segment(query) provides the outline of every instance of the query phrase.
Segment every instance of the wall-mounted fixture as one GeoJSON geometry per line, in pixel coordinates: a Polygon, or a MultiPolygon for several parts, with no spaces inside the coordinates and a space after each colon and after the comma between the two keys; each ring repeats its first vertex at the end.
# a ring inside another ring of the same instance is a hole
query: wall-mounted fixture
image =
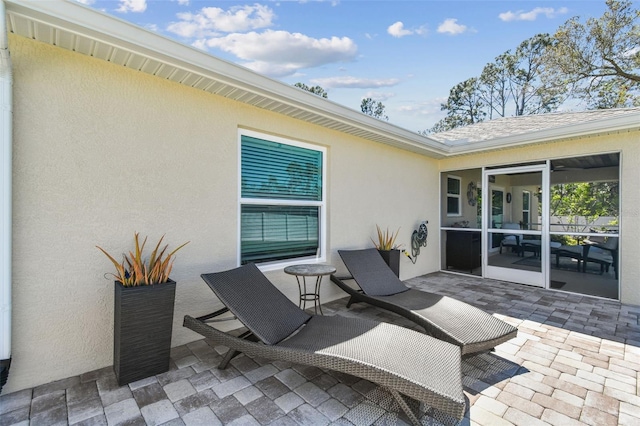
{"type": "Polygon", "coordinates": [[[403,252],[411,261],[414,265],[416,263],[418,255],[420,254],[420,247],[426,247],[427,243],[428,231],[427,227],[428,221],[422,221],[417,230],[414,230],[411,237],[411,255],[404,249],[403,252]]]}
{"type": "Polygon", "coordinates": [[[477,202],[477,188],[475,182],[472,181],[468,183],[467,192],[468,204],[471,206],[475,206],[477,202]]]}
{"type": "Polygon", "coordinates": [[[506,201],[507,203],[511,203],[512,199],[512,197],[511,193],[507,193],[506,196],[506,201]]]}
{"type": "Polygon", "coordinates": [[[543,197],[542,196],[542,188],[540,187],[538,187],[536,193],[534,195],[539,198],[543,197]]]}

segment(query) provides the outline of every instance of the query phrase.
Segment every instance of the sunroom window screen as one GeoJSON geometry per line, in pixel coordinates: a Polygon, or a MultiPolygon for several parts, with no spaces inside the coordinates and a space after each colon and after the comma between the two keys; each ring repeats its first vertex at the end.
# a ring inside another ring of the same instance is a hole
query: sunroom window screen
{"type": "Polygon", "coordinates": [[[241,207],[241,263],[245,264],[250,262],[259,263],[306,257],[318,256],[319,248],[319,221],[322,198],[322,152],[291,145],[268,141],[243,135],[241,141],[241,196],[243,200],[241,207]],[[270,200],[279,200],[275,204],[270,200]]]}
{"type": "Polygon", "coordinates": [[[246,136],[242,136],[241,160],[242,164],[242,182],[241,189],[243,198],[257,198],[307,200],[320,201],[322,192],[322,153],[318,151],[287,145],[246,136]]]}

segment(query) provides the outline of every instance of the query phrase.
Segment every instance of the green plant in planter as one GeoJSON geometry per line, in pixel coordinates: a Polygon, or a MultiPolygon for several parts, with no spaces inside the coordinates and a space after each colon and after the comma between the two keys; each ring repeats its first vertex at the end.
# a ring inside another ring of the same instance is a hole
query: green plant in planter
{"type": "Polygon", "coordinates": [[[376,224],[378,239],[377,243],[373,238],[371,240],[385,262],[397,277],[399,277],[400,257],[399,245],[394,244],[399,233],[400,228],[394,233],[388,230],[388,228],[384,231],[376,224]]]}
{"type": "Polygon", "coordinates": [[[123,261],[120,263],[112,256],[99,246],[95,246],[109,258],[116,268],[116,273],[111,275],[119,282],[126,287],[157,284],[169,281],[169,276],[171,272],[175,258],[174,256],[176,252],[189,243],[188,241],[169,253],[164,257],[169,245],[165,245],[161,250],[160,247],[165,235],[161,237],[147,262],[143,257],[143,253],[147,240],[146,236],[140,245],[139,233],[134,233],[135,248],[135,252],[129,251],[128,255],[123,253],[123,261]]]}
{"type": "Polygon", "coordinates": [[[139,233],[134,233],[135,250],[123,255],[123,261],[119,263],[101,247],[97,247],[109,258],[116,268],[116,274],[106,274],[115,277],[114,296],[114,349],[113,364],[118,384],[122,386],[126,384],[168,371],[170,364],[170,354],[174,309],[176,282],[169,278],[175,258],[175,253],[189,242],[183,244],[167,254],[168,246],[161,247],[164,236],[158,241],[148,260],[143,255],[147,237],[140,243],[139,233]]]}
{"type": "Polygon", "coordinates": [[[394,233],[390,232],[388,228],[383,232],[380,227],[376,224],[378,239],[377,243],[372,237],[371,240],[375,247],[379,250],[385,251],[397,249],[400,247],[395,244],[395,241],[398,235],[400,228],[394,233]]]}

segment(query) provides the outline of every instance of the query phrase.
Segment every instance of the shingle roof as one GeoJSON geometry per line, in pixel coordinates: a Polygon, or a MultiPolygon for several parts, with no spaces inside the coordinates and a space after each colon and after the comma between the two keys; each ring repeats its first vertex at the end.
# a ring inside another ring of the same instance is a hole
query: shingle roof
{"type": "Polygon", "coordinates": [[[564,112],[500,118],[454,129],[449,131],[432,134],[428,137],[450,145],[469,144],[497,139],[516,135],[527,134],[570,126],[574,126],[597,121],[626,116],[638,115],[638,123],[640,123],[640,108],[626,108],[622,109],[596,110],[574,112],[564,112]]]}

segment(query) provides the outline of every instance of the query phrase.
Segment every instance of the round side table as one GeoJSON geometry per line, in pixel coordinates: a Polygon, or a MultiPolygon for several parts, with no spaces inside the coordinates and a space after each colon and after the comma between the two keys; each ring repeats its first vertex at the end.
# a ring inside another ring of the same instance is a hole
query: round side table
{"type": "Polygon", "coordinates": [[[288,266],[284,270],[285,273],[295,276],[298,284],[300,297],[299,306],[302,310],[306,309],[306,301],[314,301],[314,311],[323,315],[320,302],[320,287],[323,276],[332,274],[336,272],[336,270],[333,266],[318,264],[303,264],[299,265],[288,266]],[[312,293],[311,289],[307,290],[306,277],[316,277],[315,286],[312,293]]]}

